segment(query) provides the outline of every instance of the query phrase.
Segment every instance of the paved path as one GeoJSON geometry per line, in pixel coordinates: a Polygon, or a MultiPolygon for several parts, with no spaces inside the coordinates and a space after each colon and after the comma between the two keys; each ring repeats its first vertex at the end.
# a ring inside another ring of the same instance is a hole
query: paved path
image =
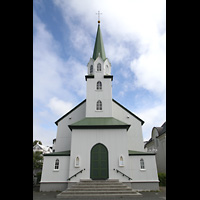
{"type": "MultiPolygon", "coordinates": [[[[103,197],[95,197],[87,198],[87,200],[109,200],[113,199],[120,200],[141,200],[145,199],[152,200],[162,200],[166,199],[166,188],[164,187],[160,187],[160,191],[158,192],[139,192],[143,195],[139,196],[131,197],[111,197],[107,198],[103,197]]],[[[33,200],[58,200],[55,196],[61,192],[39,192],[38,189],[34,189],[33,192],[33,200]]],[[[69,199],[68,197],[68,200],[86,200],[86,198],[73,198],[69,199]]]]}

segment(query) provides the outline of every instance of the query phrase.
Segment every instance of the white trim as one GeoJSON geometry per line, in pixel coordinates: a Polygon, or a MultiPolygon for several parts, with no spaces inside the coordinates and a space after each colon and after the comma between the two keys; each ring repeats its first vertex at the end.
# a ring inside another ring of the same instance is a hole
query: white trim
{"type": "Polygon", "coordinates": [[[145,171],[147,170],[145,169],[140,169],[140,171],[144,172],[145,171]]]}
{"type": "Polygon", "coordinates": [[[59,169],[53,169],[53,172],[59,172],[59,169]]]}

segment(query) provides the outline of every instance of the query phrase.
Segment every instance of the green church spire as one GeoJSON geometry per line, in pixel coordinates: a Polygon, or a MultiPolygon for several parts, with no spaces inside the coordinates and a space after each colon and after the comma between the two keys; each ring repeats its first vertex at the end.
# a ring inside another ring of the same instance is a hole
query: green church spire
{"type": "Polygon", "coordinates": [[[100,56],[104,61],[106,58],[104,47],[103,40],[100,28],[100,21],[98,21],[98,26],[96,38],[94,49],[93,54],[93,59],[96,60],[96,59],[99,55],[100,53],[100,56]]]}

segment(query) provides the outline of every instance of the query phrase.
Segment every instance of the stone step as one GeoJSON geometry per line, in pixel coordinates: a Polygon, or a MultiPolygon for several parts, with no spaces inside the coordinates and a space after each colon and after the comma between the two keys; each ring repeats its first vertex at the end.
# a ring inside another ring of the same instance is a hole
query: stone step
{"type": "Polygon", "coordinates": [[[120,189],[124,188],[128,188],[127,187],[126,185],[74,185],[73,188],[81,188],[79,189],[84,188],[93,188],[91,189],[96,188],[115,188],[119,189],[122,188],[120,189]]]}
{"type": "Polygon", "coordinates": [[[102,180],[98,180],[84,179],[80,179],[80,182],[94,182],[92,183],[97,182],[119,182],[119,179],[112,179],[102,180]]]}
{"type": "Polygon", "coordinates": [[[68,191],[117,191],[121,190],[122,192],[122,190],[125,191],[132,191],[132,189],[130,188],[70,188],[66,191],[70,192],[68,191]]]}
{"type": "Polygon", "coordinates": [[[104,181],[106,182],[100,181],[96,181],[92,182],[88,181],[89,182],[79,182],[78,185],[119,185],[122,183],[116,182],[112,182],[108,181],[110,182],[104,181]]]}
{"type": "Polygon", "coordinates": [[[70,194],[75,194],[73,195],[80,194],[96,194],[94,195],[103,194],[132,194],[136,192],[130,191],[123,191],[117,190],[119,191],[69,191],[61,193],[64,195],[67,194],[67,195],[70,194]]]}
{"type": "Polygon", "coordinates": [[[89,199],[91,197],[99,197],[97,198],[104,197],[110,197],[114,198],[113,197],[117,198],[130,197],[139,196],[143,195],[137,192],[136,193],[128,194],[71,194],[65,195],[59,194],[58,193],[57,198],[72,199],[78,199],[76,198],[83,199],[89,199]]]}
{"type": "Polygon", "coordinates": [[[128,196],[141,195],[141,194],[133,190],[129,187],[125,185],[118,180],[112,179],[114,180],[94,180],[96,181],[90,180],[82,180],[78,183],[74,185],[57,195],[57,198],[61,198],[78,197],[89,197],[93,196],[97,197],[104,196],[128,196]]]}

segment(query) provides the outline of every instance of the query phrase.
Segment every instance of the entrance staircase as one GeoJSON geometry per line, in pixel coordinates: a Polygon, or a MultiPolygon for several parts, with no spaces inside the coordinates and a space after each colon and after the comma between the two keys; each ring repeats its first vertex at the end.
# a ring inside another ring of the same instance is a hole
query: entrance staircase
{"type": "Polygon", "coordinates": [[[118,181],[120,180],[117,179],[110,179],[106,180],[82,180],[69,188],[68,188],[59,194],[58,193],[57,198],[77,198],[84,197],[82,198],[97,197],[118,197],[129,196],[141,195],[141,194],[133,190],[129,187],[118,181]]]}

